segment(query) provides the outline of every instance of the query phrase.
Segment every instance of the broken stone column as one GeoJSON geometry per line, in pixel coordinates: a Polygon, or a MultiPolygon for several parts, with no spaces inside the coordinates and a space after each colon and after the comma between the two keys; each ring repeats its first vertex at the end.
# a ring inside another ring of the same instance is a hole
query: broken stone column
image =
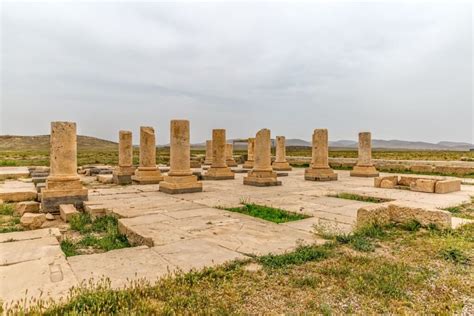
{"type": "Polygon", "coordinates": [[[78,208],[82,209],[84,201],[88,200],[88,190],[83,187],[77,172],[77,146],[76,123],[70,122],[51,122],[50,153],[50,174],[47,178],[45,188],[42,189],[42,212],[59,213],[59,204],[73,204],[78,208]]]}
{"type": "Polygon", "coordinates": [[[354,167],[350,174],[351,176],[360,177],[378,177],[379,173],[374,166],[371,160],[371,132],[359,132],[358,155],[358,159],[357,163],[354,167]]]}
{"type": "Polygon", "coordinates": [[[254,165],[254,158],[255,142],[255,138],[248,138],[248,145],[247,151],[248,149],[247,159],[244,164],[243,167],[245,169],[252,169],[254,165]]]}
{"type": "Polygon", "coordinates": [[[244,185],[261,186],[272,186],[281,185],[281,181],[277,181],[277,174],[273,170],[271,163],[271,148],[270,129],[262,129],[257,133],[255,143],[254,164],[253,168],[243,180],[244,185]]]}
{"type": "Polygon", "coordinates": [[[237,162],[234,160],[233,155],[233,144],[226,144],[226,163],[228,167],[234,167],[238,166],[237,162]]]}
{"type": "Polygon", "coordinates": [[[132,132],[128,131],[119,131],[119,162],[118,167],[115,168],[113,174],[113,182],[117,184],[124,185],[132,183],[132,175],[134,174],[133,161],[133,153],[132,136],[132,132]]]}
{"type": "Polygon", "coordinates": [[[160,170],[156,167],[156,148],[155,133],[153,127],[140,127],[140,145],[139,162],[139,166],[132,177],[132,181],[141,184],[156,184],[163,180],[160,170]]]}
{"type": "Polygon", "coordinates": [[[203,180],[219,180],[234,179],[235,175],[226,164],[226,134],[225,129],[214,129],[212,136],[212,147],[213,155],[211,168],[203,176],[203,180]]]}
{"type": "Polygon", "coordinates": [[[292,169],[286,159],[286,152],[285,137],[283,136],[277,136],[276,139],[276,158],[272,165],[274,171],[291,171],[292,169]]]}
{"type": "Polygon", "coordinates": [[[190,125],[188,120],[172,120],[170,126],[170,170],[167,176],[164,177],[164,181],[160,183],[159,191],[170,194],[174,194],[200,192],[202,191],[202,183],[197,181],[197,176],[194,175],[190,167],[190,125]]]}
{"type": "Polygon", "coordinates": [[[337,175],[330,167],[328,161],[328,129],[315,129],[313,133],[312,140],[312,159],[311,164],[309,168],[305,169],[305,180],[316,181],[326,181],[337,180],[337,175]]]}
{"type": "Polygon", "coordinates": [[[206,153],[205,160],[203,164],[206,165],[211,165],[212,163],[212,140],[207,140],[206,143],[206,153]]]}

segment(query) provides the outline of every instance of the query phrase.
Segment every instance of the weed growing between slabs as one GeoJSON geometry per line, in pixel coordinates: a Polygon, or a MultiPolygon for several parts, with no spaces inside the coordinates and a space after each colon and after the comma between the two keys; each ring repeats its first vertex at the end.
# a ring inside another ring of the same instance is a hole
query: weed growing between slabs
{"type": "Polygon", "coordinates": [[[467,203],[465,203],[455,206],[445,208],[442,210],[448,211],[452,213],[452,216],[457,217],[469,219],[474,219],[474,197],[471,197],[471,201],[467,203]]]}
{"type": "Polygon", "coordinates": [[[61,248],[67,257],[82,254],[87,254],[108,251],[121,248],[130,247],[129,243],[126,236],[119,233],[117,222],[117,218],[113,216],[104,216],[92,220],[88,213],[82,213],[75,216],[70,220],[71,234],[65,236],[61,242],[61,248]]]}
{"type": "Polygon", "coordinates": [[[230,208],[220,208],[222,209],[247,215],[259,218],[276,223],[282,223],[304,219],[311,217],[307,215],[295,213],[272,207],[250,203],[241,203],[244,205],[242,207],[230,208]]]}
{"type": "Polygon", "coordinates": [[[416,225],[397,226],[393,225],[383,226],[377,224],[363,227],[346,236],[334,235],[325,245],[305,245],[285,254],[256,257],[241,261],[234,261],[221,266],[167,276],[153,284],[143,280],[133,281],[126,288],[112,289],[108,280],[97,283],[86,283],[72,290],[68,298],[61,302],[35,302],[28,311],[22,310],[22,302],[12,307],[6,312],[55,315],[72,314],[266,314],[272,313],[359,314],[453,314],[460,313],[466,301],[472,296],[473,281],[474,224],[468,224],[456,230],[441,230],[434,227],[419,227],[415,230],[405,229],[416,225]],[[364,237],[374,245],[372,251],[360,251],[353,248],[351,240],[364,237]],[[252,270],[245,269],[250,263],[260,265],[262,269],[252,270]]]}
{"type": "Polygon", "coordinates": [[[376,197],[360,195],[352,193],[341,192],[343,193],[341,193],[336,194],[327,196],[331,197],[359,201],[363,202],[376,203],[381,203],[393,201],[394,200],[389,199],[376,197]]]}
{"type": "Polygon", "coordinates": [[[13,204],[6,203],[0,205],[0,233],[6,233],[18,231],[22,231],[23,229],[20,224],[20,216],[16,214],[15,213],[13,204]]]}

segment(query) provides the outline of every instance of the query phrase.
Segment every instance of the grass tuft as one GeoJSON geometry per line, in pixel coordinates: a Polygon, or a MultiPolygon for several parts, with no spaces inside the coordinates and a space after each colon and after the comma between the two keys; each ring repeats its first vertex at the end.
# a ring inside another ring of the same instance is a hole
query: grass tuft
{"type": "Polygon", "coordinates": [[[233,208],[222,208],[229,211],[243,214],[259,218],[276,223],[282,223],[304,219],[311,217],[304,214],[299,214],[272,207],[254,204],[252,203],[244,203],[243,207],[233,208]]]}
{"type": "Polygon", "coordinates": [[[283,254],[277,255],[271,254],[259,257],[258,260],[265,268],[274,269],[284,268],[293,265],[299,265],[307,262],[314,261],[322,260],[328,258],[331,254],[334,248],[334,244],[329,242],[323,245],[303,245],[298,247],[295,251],[283,254]]]}
{"type": "Polygon", "coordinates": [[[365,196],[351,193],[347,193],[343,192],[337,194],[329,195],[327,196],[338,198],[352,200],[364,202],[375,203],[381,203],[393,201],[394,200],[382,198],[369,196],[365,196]]]}

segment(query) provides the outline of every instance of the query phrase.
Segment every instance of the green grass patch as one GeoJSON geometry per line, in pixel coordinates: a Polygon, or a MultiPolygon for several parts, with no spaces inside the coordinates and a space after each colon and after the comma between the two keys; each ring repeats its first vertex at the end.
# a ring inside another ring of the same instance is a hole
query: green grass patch
{"type": "Polygon", "coordinates": [[[327,196],[331,197],[344,199],[373,203],[381,203],[393,201],[394,200],[382,198],[369,196],[365,196],[351,193],[347,193],[343,192],[336,194],[327,196]]]}
{"type": "Polygon", "coordinates": [[[468,256],[464,253],[464,251],[456,247],[453,246],[440,250],[440,255],[444,260],[457,264],[469,264],[470,260],[468,256]]]}
{"type": "Polygon", "coordinates": [[[232,208],[222,208],[229,211],[243,214],[259,218],[276,223],[282,223],[304,219],[311,217],[304,214],[299,214],[272,207],[254,204],[252,203],[245,203],[242,207],[232,208]]]}
{"type": "Polygon", "coordinates": [[[469,202],[454,206],[445,208],[442,209],[446,211],[447,211],[453,214],[453,216],[458,217],[469,219],[474,219],[474,197],[471,197],[471,201],[469,202]]]}
{"type": "Polygon", "coordinates": [[[102,251],[107,251],[129,247],[130,245],[126,236],[119,233],[118,228],[118,221],[116,217],[112,216],[104,216],[92,220],[88,213],[81,213],[71,218],[70,223],[71,230],[79,232],[82,236],[78,240],[66,239],[61,242],[61,247],[66,255],[67,256],[72,256],[80,254],[85,251],[95,250],[102,251]]]}
{"type": "Polygon", "coordinates": [[[0,207],[0,215],[4,215],[11,216],[14,214],[14,208],[12,204],[1,204],[0,207]]]}
{"type": "Polygon", "coordinates": [[[22,226],[20,224],[20,216],[16,214],[15,213],[13,204],[5,203],[0,205],[0,233],[7,233],[19,231],[23,231],[24,230],[22,226]]]}
{"type": "Polygon", "coordinates": [[[334,243],[327,242],[326,244],[318,246],[319,245],[304,245],[300,246],[294,251],[288,253],[276,255],[271,254],[259,257],[257,261],[266,268],[273,269],[284,268],[293,265],[300,265],[307,262],[313,261],[317,261],[322,260],[328,258],[334,249],[334,243]]]}

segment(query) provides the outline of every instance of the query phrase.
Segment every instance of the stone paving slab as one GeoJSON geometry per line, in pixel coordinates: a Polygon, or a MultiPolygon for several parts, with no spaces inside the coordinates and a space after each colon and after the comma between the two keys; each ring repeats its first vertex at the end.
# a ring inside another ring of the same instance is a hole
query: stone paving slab
{"type": "Polygon", "coordinates": [[[44,237],[46,238],[21,240],[14,242],[6,242],[0,243],[0,252],[1,256],[0,261],[0,266],[5,266],[23,262],[35,260],[47,257],[61,256],[63,253],[60,248],[58,240],[54,237],[44,237]]]}
{"type": "Polygon", "coordinates": [[[28,168],[26,167],[0,167],[0,182],[1,180],[10,179],[16,179],[26,177],[28,177],[30,173],[28,168]]]}
{"type": "Polygon", "coordinates": [[[18,202],[22,201],[35,200],[37,196],[37,192],[35,187],[33,183],[27,183],[20,181],[12,180],[14,181],[6,181],[0,184],[0,200],[3,200],[5,202],[18,202]]]}
{"type": "Polygon", "coordinates": [[[168,261],[163,258],[159,253],[146,246],[140,246],[138,247],[120,249],[98,254],[73,256],[67,259],[77,279],[81,281],[92,279],[97,281],[104,277],[110,279],[113,287],[121,287],[130,283],[130,281],[145,278],[149,281],[153,282],[177,268],[168,261]]]}
{"type": "Polygon", "coordinates": [[[58,228],[45,228],[41,229],[27,231],[14,232],[8,233],[4,233],[0,234],[0,243],[17,241],[26,240],[36,239],[48,237],[52,237],[59,238],[61,234],[58,228]]]}

